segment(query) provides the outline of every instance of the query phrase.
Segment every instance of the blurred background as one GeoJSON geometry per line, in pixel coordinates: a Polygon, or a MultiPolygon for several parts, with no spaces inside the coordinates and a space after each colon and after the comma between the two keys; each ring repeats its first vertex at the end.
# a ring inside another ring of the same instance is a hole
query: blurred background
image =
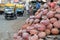
{"type": "MultiPolygon", "coordinates": [[[[37,2],[37,0],[0,0],[0,40],[13,40],[13,34],[16,33],[20,27],[25,23],[25,21],[30,15],[34,15],[34,14],[37,10],[35,6],[36,6],[36,2],[37,2]]],[[[38,0],[41,3],[42,6],[44,3],[47,3],[50,2],[51,0],[38,0]]],[[[58,2],[56,2],[60,4],[60,0],[58,0],[58,2]]],[[[53,1],[53,0],[52,0],[53,1]]]]}

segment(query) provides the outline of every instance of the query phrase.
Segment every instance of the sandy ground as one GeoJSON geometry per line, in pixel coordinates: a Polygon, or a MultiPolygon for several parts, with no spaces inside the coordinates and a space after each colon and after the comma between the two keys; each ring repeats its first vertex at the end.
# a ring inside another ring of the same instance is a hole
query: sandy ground
{"type": "Polygon", "coordinates": [[[0,40],[13,40],[13,34],[18,31],[18,30],[24,23],[27,18],[27,15],[22,16],[24,17],[19,17],[15,20],[5,20],[4,15],[0,15],[0,40]]]}

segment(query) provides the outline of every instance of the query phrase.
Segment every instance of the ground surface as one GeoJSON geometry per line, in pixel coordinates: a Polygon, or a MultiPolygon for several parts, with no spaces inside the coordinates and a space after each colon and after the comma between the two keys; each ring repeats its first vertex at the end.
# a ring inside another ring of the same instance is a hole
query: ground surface
{"type": "Polygon", "coordinates": [[[15,20],[5,20],[4,15],[0,15],[0,40],[14,40],[12,38],[14,37],[12,37],[14,33],[18,31],[18,30],[24,23],[27,18],[26,14],[24,17],[19,17],[15,20]]]}

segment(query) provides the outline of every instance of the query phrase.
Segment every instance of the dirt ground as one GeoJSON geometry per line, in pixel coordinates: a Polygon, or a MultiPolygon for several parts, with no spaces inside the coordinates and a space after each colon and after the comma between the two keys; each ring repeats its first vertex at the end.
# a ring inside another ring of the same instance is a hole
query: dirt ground
{"type": "Polygon", "coordinates": [[[4,15],[0,15],[0,40],[13,40],[13,34],[18,31],[18,30],[24,23],[27,18],[27,16],[25,14],[23,17],[19,17],[15,20],[5,20],[4,15]]]}

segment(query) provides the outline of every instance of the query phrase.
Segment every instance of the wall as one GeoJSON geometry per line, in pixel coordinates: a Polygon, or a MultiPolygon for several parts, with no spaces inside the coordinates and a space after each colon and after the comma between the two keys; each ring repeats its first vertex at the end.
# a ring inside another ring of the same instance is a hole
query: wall
{"type": "Polygon", "coordinates": [[[1,2],[1,0],[0,0],[0,4],[1,2]]]}

